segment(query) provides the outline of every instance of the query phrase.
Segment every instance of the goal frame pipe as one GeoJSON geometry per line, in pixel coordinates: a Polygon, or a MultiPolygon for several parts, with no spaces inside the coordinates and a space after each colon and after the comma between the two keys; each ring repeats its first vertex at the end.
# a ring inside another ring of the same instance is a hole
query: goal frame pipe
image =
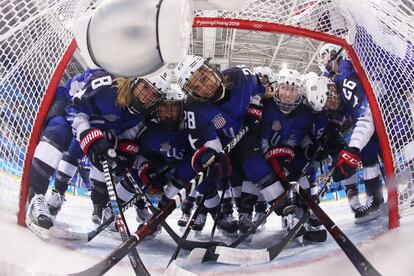
{"type": "Polygon", "coordinates": [[[279,24],[261,21],[232,18],[202,17],[194,17],[193,27],[198,28],[229,28],[277,33],[295,36],[301,36],[338,45],[345,49],[360,79],[366,94],[371,110],[376,130],[381,148],[386,177],[390,181],[386,181],[387,185],[389,208],[389,228],[392,229],[399,226],[398,201],[398,196],[395,183],[393,180],[395,175],[391,149],[389,143],[388,137],[382,119],[382,115],[373,90],[366,74],[361,64],[357,55],[352,47],[345,39],[324,33],[298,27],[279,24]]]}
{"type": "Polygon", "coordinates": [[[43,124],[53,100],[56,91],[59,85],[64,72],[76,49],[77,45],[75,39],[72,39],[60,61],[55,69],[47,87],[36,117],[31,135],[28,144],[28,146],[24,162],[20,191],[19,206],[18,215],[17,213],[18,224],[22,226],[26,226],[25,220],[26,210],[26,204],[29,193],[29,173],[32,165],[32,161],[36,147],[39,142],[43,128],[43,124]]]}

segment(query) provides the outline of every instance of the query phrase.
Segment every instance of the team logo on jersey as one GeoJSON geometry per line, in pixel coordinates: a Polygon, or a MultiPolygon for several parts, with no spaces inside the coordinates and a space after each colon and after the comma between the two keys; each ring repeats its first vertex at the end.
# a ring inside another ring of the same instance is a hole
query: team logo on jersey
{"type": "Polygon", "coordinates": [[[225,118],[221,115],[223,114],[219,114],[215,116],[212,121],[216,129],[220,129],[224,127],[226,123],[226,122],[225,118]]]}
{"type": "Polygon", "coordinates": [[[110,122],[113,122],[119,119],[119,116],[112,114],[106,114],[108,115],[103,115],[104,119],[110,122]]]}
{"type": "Polygon", "coordinates": [[[275,131],[280,131],[281,129],[281,125],[280,121],[273,121],[272,126],[272,130],[275,131]]]}
{"type": "Polygon", "coordinates": [[[170,142],[163,142],[162,144],[161,142],[160,148],[160,152],[166,152],[170,151],[171,147],[172,146],[168,143],[170,142]]]}

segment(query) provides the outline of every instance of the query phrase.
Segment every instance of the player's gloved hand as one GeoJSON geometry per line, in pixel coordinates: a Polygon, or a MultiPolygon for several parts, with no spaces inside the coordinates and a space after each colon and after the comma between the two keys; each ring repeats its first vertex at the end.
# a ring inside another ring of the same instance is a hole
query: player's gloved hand
{"type": "Polygon", "coordinates": [[[80,134],[80,146],[82,150],[94,166],[101,171],[103,170],[102,168],[101,161],[105,159],[110,162],[110,167],[114,168],[116,165],[116,155],[110,154],[108,150],[113,149],[114,143],[110,143],[115,139],[110,132],[104,132],[99,129],[95,128],[91,128],[84,131],[80,134]]]}
{"type": "Polygon", "coordinates": [[[293,159],[295,157],[295,153],[293,148],[289,146],[284,146],[280,147],[273,147],[269,148],[265,154],[265,158],[270,164],[280,180],[284,181],[288,181],[287,176],[289,175],[290,169],[290,163],[293,159]]]}
{"type": "Polygon", "coordinates": [[[335,155],[345,148],[347,144],[340,130],[340,126],[334,123],[330,123],[326,129],[325,133],[323,135],[319,140],[319,142],[322,146],[325,149],[331,154],[335,154],[335,155]]]}
{"type": "Polygon", "coordinates": [[[249,131],[253,131],[254,132],[258,130],[262,117],[263,111],[263,107],[255,104],[250,104],[248,108],[247,114],[245,116],[245,120],[244,124],[248,126],[249,127],[249,131]]]}
{"type": "Polygon", "coordinates": [[[122,176],[126,174],[127,170],[128,169],[132,168],[133,165],[136,157],[138,155],[139,149],[139,145],[135,141],[128,139],[122,139],[124,140],[119,140],[118,145],[116,151],[118,156],[117,165],[115,169],[114,170],[115,175],[118,176],[122,176]]]}
{"type": "Polygon", "coordinates": [[[358,154],[359,154],[359,150],[357,148],[351,147],[347,147],[344,149],[339,153],[338,160],[335,165],[335,168],[332,176],[334,181],[337,182],[348,178],[352,176],[355,172],[359,165],[361,161],[361,159],[358,154]]]}
{"type": "Polygon", "coordinates": [[[163,187],[168,183],[168,178],[163,174],[158,171],[158,167],[155,163],[151,162],[145,162],[139,167],[138,172],[138,174],[145,188],[149,189],[152,193],[158,193],[163,191],[163,187]]]}
{"type": "Polygon", "coordinates": [[[216,182],[216,181],[230,176],[232,172],[232,167],[231,162],[228,156],[223,152],[218,152],[211,148],[205,147],[203,146],[197,150],[194,154],[192,158],[192,166],[195,171],[199,172],[207,169],[207,174],[206,178],[211,182],[216,182]],[[212,163],[211,161],[214,156],[214,160],[212,163]]]}
{"type": "Polygon", "coordinates": [[[309,144],[304,150],[304,152],[305,158],[309,161],[313,160],[319,162],[320,162],[328,158],[329,154],[327,150],[325,148],[321,147],[319,148],[318,146],[312,143],[313,144],[309,144]]]}

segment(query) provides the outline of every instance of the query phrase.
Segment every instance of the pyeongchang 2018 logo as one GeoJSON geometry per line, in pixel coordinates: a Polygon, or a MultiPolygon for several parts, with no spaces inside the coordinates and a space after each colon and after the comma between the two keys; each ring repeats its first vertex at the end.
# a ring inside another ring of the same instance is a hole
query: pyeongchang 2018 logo
{"type": "Polygon", "coordinates": [[[195,22],[198,27],[209,26],[215,26],[215,27],[219,26],[223,26],[227,27],[236,26],[236,27],[240,26],[240,22],[234,21],[206,21],[200,20],[195,22]]]}

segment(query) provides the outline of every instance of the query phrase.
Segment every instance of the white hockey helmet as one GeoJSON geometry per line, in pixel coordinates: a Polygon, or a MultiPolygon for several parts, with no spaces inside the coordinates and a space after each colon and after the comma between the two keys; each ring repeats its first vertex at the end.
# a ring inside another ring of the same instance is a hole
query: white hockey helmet
{"type": "Polygon", "coordinates": [[[336,60],[340,57],[347,57],[346,51],[340,46],[338,45],[327,43],[322,46],[319,50],[317,54],[317,57],[318,65],[322,72],[331,72],[331,67],[330,63],[336,60]]]}
{"type": "Polygon", "coordinates": [[[128,108],[131,113],[135,114],[139,114],[143,112],[148,110],[164,98],[163,92],[168,90],[171,85],[171,73],[168,69],[159,74],[147,78],[141,77],[132,78],[131,91],[133,95],[130,106],[128,108]]]}
{"type": "Polygon", "coordinates": [[[208,64],[207,60],[199,56],[189,55],[184,62],[178,64],[175,69],[175,74],[178,83],[183,92],[199,101],[209,101],[213,102],[223,98],[224,96],[225,90],[222,86],[222,74],[209,64],[208,64]]]}
{"type": "Polygon", "coordinates": [[[161,92],[163,92],[169,90],[171,85],[171,72],[168,70],[166,70],[155,76],[148,77],[147,80],[151,83],[161,92]]]}
{"type": "Polygon", "coordinates": [[[172,84],[170,88],[164,92],[164,100],[160,102],[156,108],[156,113],[160,126],[167,130],[176,129],[183,127],[183,117],[184,119],[183,105],[188,95],[184,94],[178,84],[172,84]]]}
{"type": "Polygon", "coordinates": [[[290,69],[282,69],[278,74],[276,79],[277,83],[275,93],[273,93],[273,97],[281,112],[288,114],[294,110],[302,101],[303,88],[302,86],[300,73],[296,70],[290,69]],[[289,89],[285,89],[285,86],[289,86],[289,89]]]}
{"type": "Polygon", "coordinates": [[[307,82],[311,79],[318,77],[318,74],[314,72],[310,71],[312,72],[305,73],[307,74],[302,75],[302,86],[305,87],[307,82]]]}
{"type": "Polygon", "coordinates": [[[180,85],[173,83],[175,84],[171,84],[170,88],[165,91],[164,94],[164,101],[184,101],[187,99],[187,95],[183,92],[179,86],[180,85]]]}
{"type": "Polygon", "coordinates": [[[264,66],[260,66],[258,67],[254,67],[253,69],[255,73],[259,76],[259,77],[261,81],[264,76],[267,76],[269,83],[270,84],[274,83],[276,79],[275,78],[273,71],[272,72],[271,68],[264,66]]]}
{"type": "Polygon", "coordinates": [[[181,62],[186,57],[193,20],[193,12],[192,1],[182,0],[118,0],[116,1],[101,1],[95,11],[81,18],[75,23],[73,31],[81,53],[90,67],[100,67],[116,75],[128,77],[135,76],[142,76],[161,71],[165,64],[181,62]]]}
{"type": "Polygon", "coordinates": [[[317,76],[309,79],[306,84],[305,93],[308,105],[315,111],[318,112],[322,111],[324,109],[329,97],[333,96],[333,88],[336,92],[336,87],[333,81],[328,78],[324,76],[317,76]]]}
{"type": "Polygon", "coordinates": [[[182,90],[185,86],[194,73],[195,72],[204,65],[207,64],[207,60],[200,56],[189,55],[183,62],[182,62],[177,65],[175,69],[175,74],[177,78],[177,81],[182,90]]]}

